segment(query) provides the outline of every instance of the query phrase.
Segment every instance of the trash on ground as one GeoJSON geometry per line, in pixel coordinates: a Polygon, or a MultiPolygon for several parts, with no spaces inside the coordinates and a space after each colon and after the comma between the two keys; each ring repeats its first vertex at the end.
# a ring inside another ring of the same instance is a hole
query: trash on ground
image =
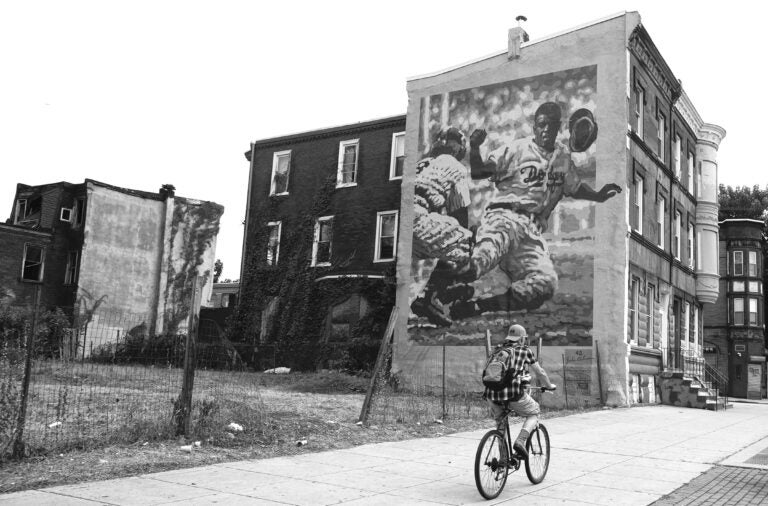
{"type": "Polygon", "coordinates": [[[276,367],[278,368],[269,369],[264,371],[265,374],[286,374],[290,373],[291,369],[287,367],[276,367]]]}
{"type": "Polygon", "coordinates": [[[243,427],[239,424],[232,422],[227,427],[227,429],[235,432],[239,432],[243,431],[243,427]]]}
{"type": "Polygon", "coordinates": [[[53,422],[47,426],[49,427],[47,428],[54,428],[62,425],[62,422],[60,421],[55,421],[57,422],[53,422]]]}
{"type": "Polygon", "coordinates": [[[434,423],[438,424],[442,424],[444,423],[443,420],[439,419],[435,419],[434,422],[434,423]]]}
{"type": "Polygon", "coordinates": [[[194,443],[194,447],[199,448],[201,447],[201,441],[195,441],[194,443]]]}
{"type": "Polygon", "coordinates": [[[296,441],[296,445],[299,447],[304,446],[308,444],[308,442],[305,438],[304,440],[300,440],[296,441]]]}
{"type": "Polygon", "coordinates": [[[185,445],[178,448],[182,451],[190,453],[192,452],[193,446],[191,445],[185,445]]]}

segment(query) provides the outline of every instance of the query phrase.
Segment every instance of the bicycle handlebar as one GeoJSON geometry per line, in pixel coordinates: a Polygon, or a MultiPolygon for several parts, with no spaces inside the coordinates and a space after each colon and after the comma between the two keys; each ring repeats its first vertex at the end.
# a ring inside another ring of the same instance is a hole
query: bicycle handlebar
{"type": "Polygon", "coordinates": [[[551,388],[549,388],[545,386],[538,386],[532,387],[528,384],[528,388],[532,388],[536,390],[538,390],[542,392],[554,392],[557,388],[556,384],[551,388]]]}

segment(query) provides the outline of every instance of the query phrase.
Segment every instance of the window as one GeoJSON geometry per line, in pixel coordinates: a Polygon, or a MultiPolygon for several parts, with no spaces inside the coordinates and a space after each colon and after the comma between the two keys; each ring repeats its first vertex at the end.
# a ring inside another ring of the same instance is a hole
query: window
{"type": "Polygon", "coordinates": [[[390,179],[397,179],[402,178],[405,158],[405,132],[393,133],[390,168],[390,179]]]}
{"type": "Polygon", "coordinates": [[[284,195],[288,194],[288,188],[291,157],[291,151],[287,149],[287,151],[275,152],[273,156],[273,164],[270,191],[270,195],[284,195]]]}
{"type": "Polygon", "coordinates": [[[666,121],[665,117],[663,113],[659,112],[657,117],[658,121],[657,142],[658,140],[658,155],[662,161],[665,161],[665,139],[666,121]]]}
{"type": "Polygon", "coordinates": [[[755,251],[748,251],[748,276],[753,277],[757,277],[757,255],[755,251]]]}
{"type": "Polygon", "coordinates": [[[688,249],[687,254],[688,264],[691,269],[695,268],[694,257],[694,225],[691,223],[688,224],[687,249],[688,249]]]}
{"type": "Polygon", "coordinates": [[[690,193],[693,194],[695,193],[694,186],[694,157],[693,153],[689,152],[687,160],[687,177],[688,183],[687,188],[690,193]]]}
{"type": "Polygon", "coordinates": [[[635,102],[635,129],[636,133],[641,139],[643,138],[644,130],[643,126],[644,122],[644,101],[645,103],[644,89],[639,83],[636,87],[635,102]]]}
{"type": "Polygon", "coordinates": [[[744,292],[745,290],[745,282],[743,281],[733,281],[732,284],[732,291],[735,292],[744,292]]]}
{"type": "Polygon", "coordinates": [[[701,198],[702,194],[702,166],[701,162],[699,162],[697,171],[696,186],[696,196],[697,198],[701,198]]]}
{"type": "Polygon", "coordinates": [[[744,325],[744,298],[733,298],[733,321],[734,325],[744,325]]]}
{"type": "Polygon", "coordinates": [[[630,281],[629,292],[629,323],[628,336],[630,343],[637,344],[638,337],[639,303],[639,290],[640,282],[639,278],[633,276],[630,281]]]}
{"type": "Polygon", "coordinates": [[[30,244],[25,244],[24,253],[22,272],[21,278],[25,281],[32,281],[39,282],[43,280],[44,260],[45,253],[43,247],[41,246],[30,244]]]}
{"type": "Polygon", "coordinates": [[[377,262],[394,260],[396,255],[398,220],[398,211],[377,212],[377,219],[376,240],[374,261],[377,262]]]}
{"type": "Polygon", "coordinates": [[[758,281],[750,281],[748,284],[748,288],[750,293],[761,293],[761,289],[760,282],[758,281]]]}
{"type": "Polygon", "coordinates": [[[683,313],[681,316],[681,330],[680,339],[681,343],[689,341],[690,337],[689,335],[690,325],[689,327],[691,311],[690,313],[690,302],[684,302],[683,309],[683,313]]]}
{"type": "Polygon", "coordinates": [[[76,201],[75,211],[76,215],[75,220],[75,226],[81,226],[84,222],[85,215],[86,209],[86,198],[78,198],[76,201]]]}
{"type": "Polygon", "coordinates": [[[313,249],[312,266],[327,266],[331,265],[332,230],[333,222],[333,216],[320,217],[316,220],[314,234],[313,249]]]}
{"type": "Polygon", "coordinates": [[[749,298],[749,325],[758,325],[758,310],[757,299],[753,298],[749,298]]]}
{"type": "Polygon", "coordinates": [[[278,264],[279,256],[279,251],[281,235],[281,224],[280,220],[275,222],[269,222],[267,225],[269,231],[266,261],[267,265],[273,266],[278,264]]]}
{"type": "Polygon", "coordinates": [[[647,336],[646,347],[652,347],[655,339],[655,311],[656,289],[655,285],[648,283],[646,290],[647,312],[647,336]]]}
{"type": "Polygon", "coordinates": [[[681,256],[681,213],[676,210],[675,215],[674,232],[673,253],[674,257],[678,260],[680,260],[681,256]]]}
{"type": "Polygon", "coordinates": [[[631,189],[632,208],[630,220],[631,228],[642,234],[643,201],[643,191],[644,181],[642,177],[635,173],[634,183],[631,189]]]}
{"type": "Polygon", "coordinates": [[[78,267],[79,253],[78,251],[69,251],[67,259],[67,263],[65,275],[65,279],[64,283],[68,285],[71,284],[76,284],[77,280],[78,267]]]}
{"type": "Polygon", "coordinates": [[[744,275],[743,262],[743,251],[734,251],[733,271],[733,275],[740,276],[744,275]]]}
{"type": "Polygon", "coordinates": [[[666,201],[663,196],[659,196],[657,210],[657,244],[660,248],[664,249],[665,245],[664,236],[665,238],[665,227],[666,205],[666,201]]]}
{"type": "Polygon", "coordinates": [[[73,221],[72,220],[73,213],[73,209],[69,208],[62,207],[60,211],[60,221],[69,222],[73,221]]]}
{"type": "Polygon", "coordinates": [[[29,226],[35,226],[39,224],[42,207],[42,197],[36,197],[31,199],[18,199],[16,205],[16,211],[14,219],[14,224],[19,224],[29,226]]]}
{"type": "Polygon", "coordinates": [[[358,162],[359,140],[354,138],[354,140],[344,141],[340,142],[337,179],[337,187],[352,186],[357,184],[357,168],[358,162]]]}
{"type": "Polygon", "coordinates": [[[699,346],[700,339],[699,338],[699,310],[698,306],[694,306],[693,313],[693,336],[692,341],[695,346],[699,346]]]}
{"type": "Polygon", "coordinates": [[[673,155],[674,157],[674,168],[675,176],[679,179],[681,179],[681,162],[682,140],[680,136],[676,134],[675,138],[674,151],[673,155]]]}
{"type": "Polygon", "coordinates": [[[26,199],[19,199],[16,203],[16,207],[14,215],[14,224],[18,223],[26,217],[27,201],[26,199]]]}

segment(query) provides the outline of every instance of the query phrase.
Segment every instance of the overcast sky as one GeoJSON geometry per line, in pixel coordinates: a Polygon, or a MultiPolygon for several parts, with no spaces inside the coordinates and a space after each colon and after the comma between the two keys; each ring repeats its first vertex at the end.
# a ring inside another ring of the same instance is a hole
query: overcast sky
{"type": "Polygon", "coordinates": [[[254,140],[406,113],[406,79],[506,50],[507,31],[520,13],[528,17],[526,28],[533,40],[622,11],[639,10],[646,28],[705,121],[722,125],[728,132],[719,152],[720,183],[738,185],[768,184],[768,167],[759,151],[764,138],[757,107],[764,96],[767,4],[760,2],[617,1],[547,2],[419,0],[353,1],[117,1],[51,1],[19,0],[0,3],[0,222],[11,215],[16,182],[34,185],[60,181],[79,183],[88,178],[139,190],[156,191],[165,183],[176,185],[178,195],[217,202],[225,207],[216,253],[224,264],[223,278],[239,278],[248,166],[243,154],[254,140]]]}

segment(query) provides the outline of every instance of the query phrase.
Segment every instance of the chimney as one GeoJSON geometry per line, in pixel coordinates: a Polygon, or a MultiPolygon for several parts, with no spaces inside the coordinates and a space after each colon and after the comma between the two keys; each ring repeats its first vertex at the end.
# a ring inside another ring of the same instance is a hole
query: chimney
{"type": "Polygon", "coordinates": [[[508,60],[518,59],[520,57],[521,49],[521,43],[529,41],[529,36],[522,26],[522,22],[528,21],[525,16],[520,15],[515,18],[519,26],[509,29],[508,34],[508,60]]]}
{"type": "Polygon", "coordinates": [[[159,194],[164,200],[168,198],[173,198],[175,194],[175,187],[171,184],[163,184],[159,191],[159,194]]]}

